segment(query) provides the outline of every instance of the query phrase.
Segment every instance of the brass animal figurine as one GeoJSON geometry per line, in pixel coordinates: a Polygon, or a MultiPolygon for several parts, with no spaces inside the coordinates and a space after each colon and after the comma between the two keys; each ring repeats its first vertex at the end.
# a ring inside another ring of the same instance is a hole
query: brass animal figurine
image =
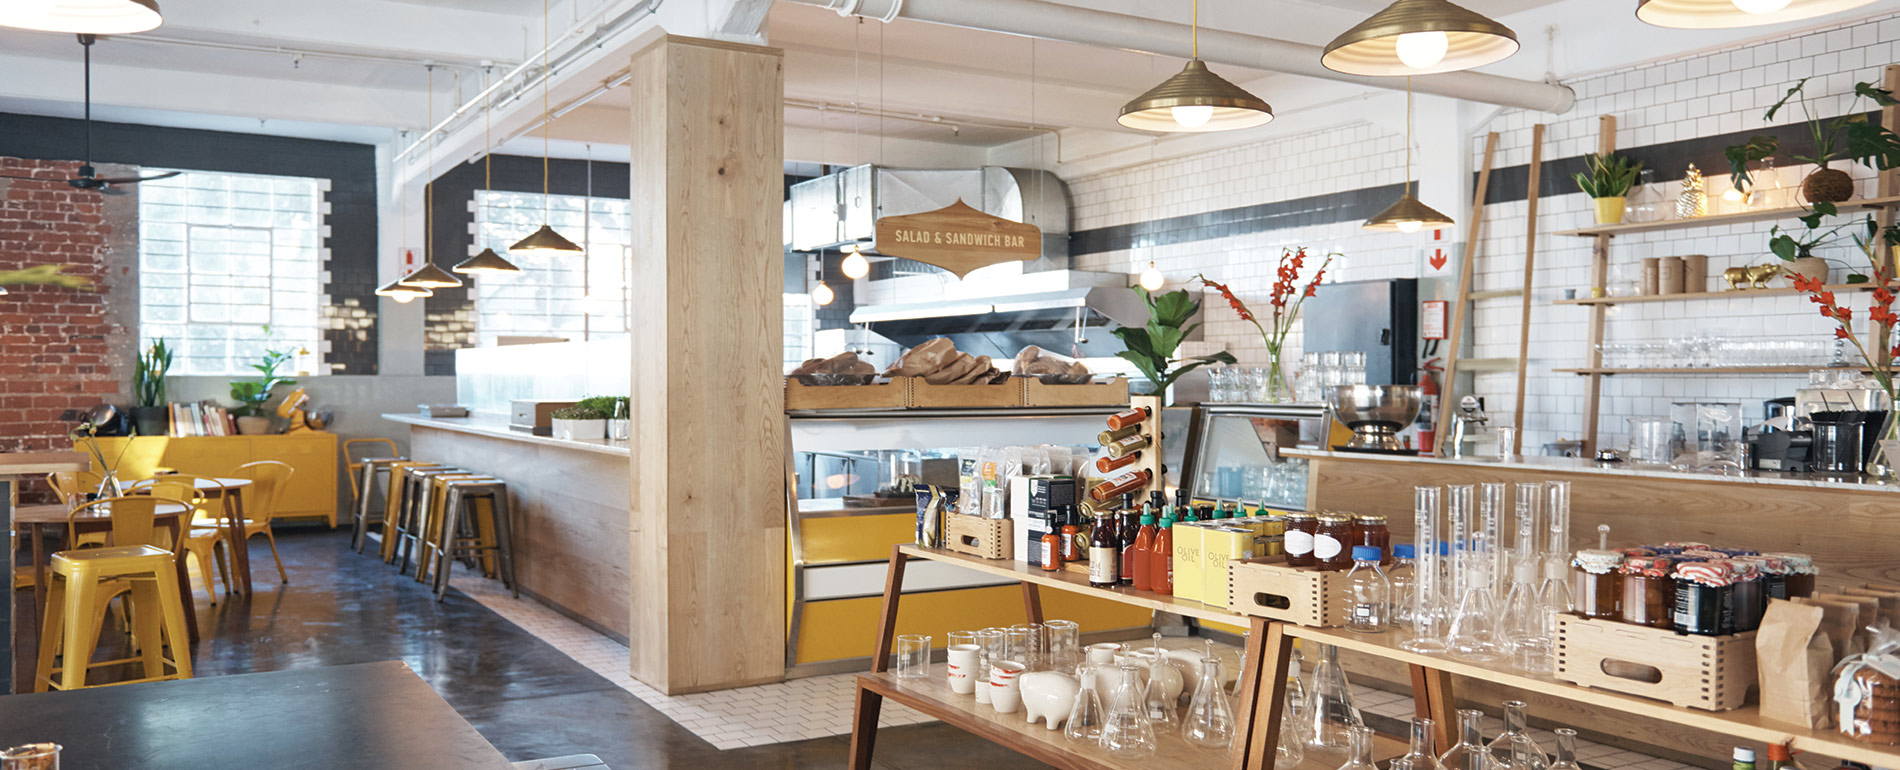
{"type": "Polygon", "coordinates": [[[1727,268],[1722,275],[1732,290],[1740,290],[1748,288],[1751,283],[1753,288],[1761,289],[1768,288],[1768,282],[1781,272],[1781,266],[1772,264],[1764,264],[1747,267],[1727,268]]]}

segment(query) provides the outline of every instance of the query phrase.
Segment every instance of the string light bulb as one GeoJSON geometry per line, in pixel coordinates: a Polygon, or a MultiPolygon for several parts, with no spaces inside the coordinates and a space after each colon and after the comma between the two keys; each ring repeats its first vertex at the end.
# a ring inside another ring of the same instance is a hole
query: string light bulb
{"type": "Polygon", "coordinates": [[[1149,292],[1159,291],[1165,284],[1165,278],[1152,261],[1140,275],[1139,284],[1143,289],[1149,292]]]}

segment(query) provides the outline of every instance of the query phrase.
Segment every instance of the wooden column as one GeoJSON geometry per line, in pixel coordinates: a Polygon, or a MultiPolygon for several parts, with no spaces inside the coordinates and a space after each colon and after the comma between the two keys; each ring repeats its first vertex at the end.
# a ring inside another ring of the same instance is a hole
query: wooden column
{"type": "Polygon", "coordinates": [[[672,36],[657,39],[632,57],[628,86],[632,91],[630,193],[633,231],[632,390],[630,653],[632,676],[671,695],[781,680],[784,674],[786,562],[782,329],[783,68],[780,50],[672,36]]]}
{"type": "MultiPolygon", "coordinates": [[[[1608,305],[1594,303],[1590,308],[1590,316],[1586,355],[1586,368],[1592,371],[1586,375],[1584,402],[1584,423],[1581,437],[1583,457],[1593,457],[1598,444],[1602,375],[1599,371],[1602,367],[1601,345],[1604,339],[1608,305]]],[[[1608,297],[1609,250],[1611,235],[1599,234],[1593,240],[1591,279],[1591,291],[1601,291],[1603,297],[1608,297]]],[[[1612,114],[1599,117],[1599,140],[1598,155],[1608,155],[1616,151],[1616,119],[1612,114]]]]}

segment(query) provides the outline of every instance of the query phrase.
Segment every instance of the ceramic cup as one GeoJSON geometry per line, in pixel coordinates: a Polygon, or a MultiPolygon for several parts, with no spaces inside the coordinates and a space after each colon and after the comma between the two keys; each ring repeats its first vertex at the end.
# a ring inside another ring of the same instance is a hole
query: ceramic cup
{"type": "Polygon", "coordinates": [[[952,691],[958,694],[971,694],[975,688],[977,677],[977,662],[979,655],[979,648],[973,644],[954,644],[949,647],[947,653],[947,677],[952,691]]]}
{"type": "Polygon", "coordinates": [[[1026,670],[1026,666],[1023,662],[1004,660],[993,663],[990,679],[990,698],[997,712],[1005,714],[1014,713],[1021,704],[1020,678],[1026,670]]]}

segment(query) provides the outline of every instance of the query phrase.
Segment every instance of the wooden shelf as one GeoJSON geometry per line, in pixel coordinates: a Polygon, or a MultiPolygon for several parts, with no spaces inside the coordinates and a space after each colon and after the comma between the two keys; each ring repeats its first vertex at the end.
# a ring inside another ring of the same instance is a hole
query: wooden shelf
{"type": "Polygon", "coordinates": [[[1740,375],[1756,374],[1785,375],[1805,374],[1811,371],[1837,368],[1823,365],[1796,365],[1792,366],[1718,367],[1624,368],[1556,368],[1552,372],[1586,375],[1740,375]]]}
{"type": "MultiPolygon", "coordinates": [[[[1731,290],[1662,295],[1650,295],[1623,297],[1584,297],[1555,300],[1553,304],[1582,306],[1630,304],[1721,299],[1742,299],[1767,296],[1802,295],[1807,293],[1790,287],[1776,287],[1778,288],[1731,290]]],[[[1878,287],[1870,283],[1860,284],[1829,284],[1823,288],[1828,291],[1841,292],[1868,292],[1878,287]]],[[[1899,285],[1890,288],[1900,289],[1899,285]]]]}
{"type": "Polygon", "coordinates": [[[1839,759],[1859,761],[1879,767],[1900,767],[1900,747],[1883,746],[1856,741],[1830,730],[1814,730],[1762,720],[1754,704],[1730,711],[1715,712],[1677,707],[1664,702],[1592,689],[1547,678],[1500,670],[1496,664],[1470,663],[1446,656],[1424,655],[1399,648],[1400,634],[1361,635],[1341,630],[1287,625],[1287,636],[1333,645],[1350,650],[1625,713],[1763,743],[1790,743],[1793,749],[1839,759]]]}
{"type": "Polygon", "coordinates": [[[1217,622],[1245,626],[1249,621],[1249,616],[1186,599],[1129,588],[1099,588],[1089,585],[1085,574],[1065,571],[1046,571],[1021,561],[994,561],[944,550],[904,544],[899,550],[909,556],[947,563],[1007,579],[1035,584],[1137,606],[1217,622]]]}
{"type": "MultiPolygon", "coordinates": [[[[1807,214],[1809,210],[1804,207],[1789,207],[1729,214],[1720,214],[1688,219],[1665,220],[1656,222],[1597,225],[1572,230],[1558,231],[1555,235],[1585,237],[1612,236],[1650,232],[1796,218],[1807,214]]],[[[1900,195],[1856,200],[1837,204],[1837,210],[1842,213],[1900,206],[1900,195]]]]}

